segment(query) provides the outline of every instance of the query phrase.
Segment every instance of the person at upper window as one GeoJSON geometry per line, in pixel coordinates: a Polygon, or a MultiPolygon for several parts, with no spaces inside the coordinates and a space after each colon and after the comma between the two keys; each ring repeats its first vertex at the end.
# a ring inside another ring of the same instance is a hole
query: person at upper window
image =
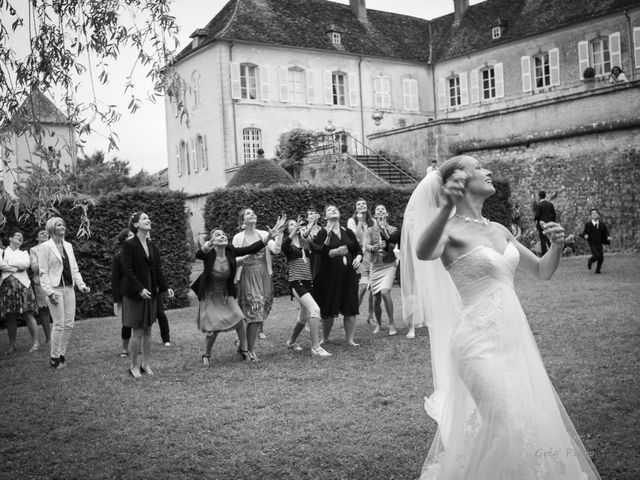
{"type": "Polygon", "coordinates": [[[611,70],[610,78],[609,80],[611,84],[617,84],[629,82],[625,74],[621,69],[620,67],[616,66],[614,66],[611,70]]]}

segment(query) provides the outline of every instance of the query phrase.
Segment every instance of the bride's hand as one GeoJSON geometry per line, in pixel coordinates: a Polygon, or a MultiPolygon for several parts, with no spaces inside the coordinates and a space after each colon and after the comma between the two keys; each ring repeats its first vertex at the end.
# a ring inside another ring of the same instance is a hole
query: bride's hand
{"type": "Polygon", "coordinates": [[[448,179],[442,188],[442,193],[447,204],[453,206],[457,204],[463,197],[465,193],[466,185],[469,175],[458,168],[448,179]]]}
{"type": "Polygon", "coordinates": [[[548,223],[541,222],[542,229],[544,236],[545,234],[552,244],[556,244],[558,247],[563,248],[565,239],[565,231],[563,227],[559,224],[555,222],[546,222],[548,223]]]}

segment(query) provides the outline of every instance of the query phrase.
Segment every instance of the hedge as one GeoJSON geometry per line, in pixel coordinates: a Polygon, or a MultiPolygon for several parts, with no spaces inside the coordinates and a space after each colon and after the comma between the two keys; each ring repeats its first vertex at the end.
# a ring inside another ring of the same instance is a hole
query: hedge
{"type": "MultiPolygon", "coordinates": [[[[180,308],[188,305],[189,275],[193,256],[187,240],[188,219],[185,213],[185,197],[183,193],[159,189],[137,189],[122,191],[98,197],[98,205],[89,209],[89,216],[91,223],[91,237],[87,239],[74,238],[80,222],[80,211],[71,209],[71,202],[64,202],[57,207],[67,226],[67,239],[73,246],[79,268],[85,282],[92,290],[89,294],[77,293],[77,318],[83,318],[108,316],[113,314],[113,300],[110,283],[112,257],[119,249],[116,238],[119,232],[127,226],[130,215],[137,211],[144,211],[150,216],[152,223],[151,235],[161,251],[163,269],[168,283],[175,293],[175,298],[166,302],[166,308],[180,308]]],[[[36,242],[32,235],[35,225],[32,221],[17,223],[15,217],[10,211],[8,222],[2,230],[4,244],[7,244],[8,233],[14,226],[19,228],[25,232],[25,248],[33,246],[36,242]]]]}
{"type": "MultiPolygon", "coordinates": [[[[404,210],[414,187],[350,187],[328,186],[323,187],[294,185],[263,188],[245,186],[236,188],[218,189],[207,197],[204,212],[205,227],[209,231],[215,227],[222,227],[231,237],[239,231],[238,212],[242,207],[252,207],[258,216],[258,228],[263,229],[274,224],[278,216],[282,213],[294,218],[298,215],[304,215],[308,207],[313,206],[321,213],[328,202],[334,204],[340,209],[342,216],[342,224],[346,226],[347,217],[352,216],[356,199],[361,197],[366,200],[371,211],[380,203],[384,204],[389,214],[389,223],[401,229],[404,210]]],[[[494,180],[495,194],[485,202],[483,215],[508,227],[511,227],[511,218],[510,185],[504,181],[494,180]]],[[[274,287],[276,295],[288,295],[285,258],[279,255],[274,258],[274,287]]]]}

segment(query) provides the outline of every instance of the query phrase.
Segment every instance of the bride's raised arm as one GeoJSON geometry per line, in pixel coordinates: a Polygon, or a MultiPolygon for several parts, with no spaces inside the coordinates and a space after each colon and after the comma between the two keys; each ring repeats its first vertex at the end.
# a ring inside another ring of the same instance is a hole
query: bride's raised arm
{"type": "Polygon", "coordinates": [[[441,194],[442,205],[438,209],[437,213],[431,222],[422,232],[418,232],[418,238],[416,246],[416,254],[418,259],[423,260],[433,260],[441,256],[449,240],[448,236],[446,235],[445,228],[455,205],[464,195],[465,189],[465,185],[468,175],[461,170],[456,170],[446,181],[442,187],[441,194]]]}

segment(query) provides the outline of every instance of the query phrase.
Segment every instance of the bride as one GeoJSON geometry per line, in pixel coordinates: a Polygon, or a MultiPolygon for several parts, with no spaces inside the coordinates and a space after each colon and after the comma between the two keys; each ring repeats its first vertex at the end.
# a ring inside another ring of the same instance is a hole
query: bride
{"type": "Polygon", "coordinates": [[[438,429],[423,467],[421,480],[589,480],[600,479],[549,379],[513,285],[514,271],[519,263],[541,280],[550,279],[559,264],[564,240],[564,229],[553,221],[543,226],[552,248],[540,259],[519,243],[505,227],[482,217],[483,201],[494,193],[491,173],[472,157],[460,156],[449,159],[438,171],[428,174],[412,194],[405,213],[402,236],[402,293],[405,316],[416,325],[426,320],[429,329],[434,387],[433,395],[425,399],[425,409],[438,423],[438,429]]]}

